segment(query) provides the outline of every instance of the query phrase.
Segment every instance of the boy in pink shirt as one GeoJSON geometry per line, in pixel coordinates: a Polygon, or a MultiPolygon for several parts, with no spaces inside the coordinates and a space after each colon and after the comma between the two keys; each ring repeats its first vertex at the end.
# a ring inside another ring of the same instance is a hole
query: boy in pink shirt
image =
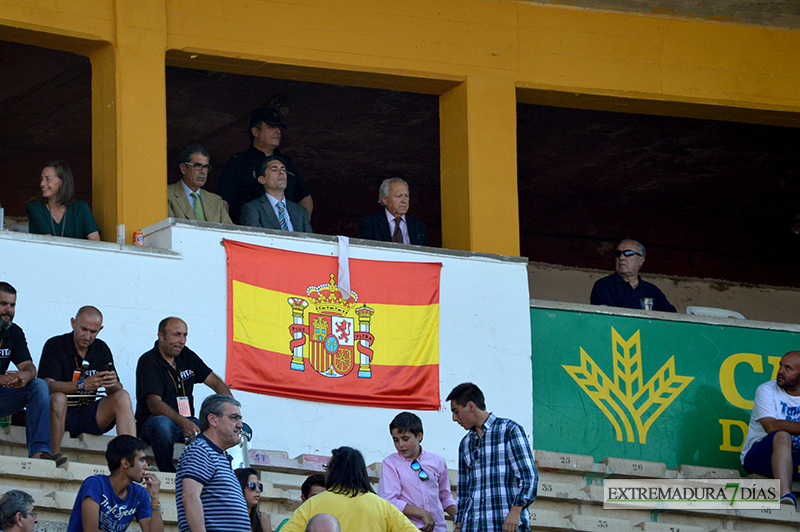
{"type": "Polygon", "coordinates": [[[451,492],[445,459],[435,454],[423,451],[420,444],[423,438],[422,422],[418,416],[409,412],[402,412],[394,418],[389,427],[397,451],[383,460],[378,489],[378,495],[396,505],[411,521],[416,527],[425,532],[446,532],[444,512],[455,518],[457,507],[451,492]]]}

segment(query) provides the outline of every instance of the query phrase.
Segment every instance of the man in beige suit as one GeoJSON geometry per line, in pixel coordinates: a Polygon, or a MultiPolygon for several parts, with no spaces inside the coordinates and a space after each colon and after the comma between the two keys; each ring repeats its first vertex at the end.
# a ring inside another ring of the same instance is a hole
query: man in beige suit
{"type": "Polygon", "coordinates": [[[183,175],[182,180],[168,186],[168,217],[183,218],[194,220],[232,224],[230,217],[224,208],[222,197],[201,189],[206,182],[208,173],[211,168],[209,155],[205,148],[198,144],[192,144],[184,149],[180,155],[180,169],[183,175]]]}

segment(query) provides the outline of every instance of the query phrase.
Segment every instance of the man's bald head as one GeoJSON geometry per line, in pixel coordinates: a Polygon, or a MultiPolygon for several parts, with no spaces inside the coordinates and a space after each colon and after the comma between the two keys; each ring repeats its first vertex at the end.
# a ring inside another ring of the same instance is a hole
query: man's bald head
{"type": "Polygon", "coordinates": [[[101,312],[94,306],[84,306],[79,309],[75,317],[71,319],[71,323],[73,330],[73,339],[77,351],[83,355],[89,347],[94,341],[97,335],[103,329],[103,317],[101,312]]]}
{"type": "Polygon", "coordinates": [[[785,354],[784,354],[782,358],[791,358],[797,361],[800,361],[800,351],[790,351],[785,354]]]}
{"type": "Polygon", "coordinates": [[[795,396],[800,395],[800,351],[789,351],[781,359],[780,364],[776,378],[776,382],[777,386],[783,389],[787,394],[795,396]]]}
{"type": "Polygon", "coordinates": [[[186,323],[178,317],[169,317],[164,319],[159,323],[158,330],[158,346],[162,356],[166,357],[169,361],[173,358],[178,356],[185,346],[188,334],[188,328],[186,323]]]}
{"type": "Polygon", "coordinates": [[[341,528],[339,522],[333,515],[322,513],[314,516],[308,521],[305,532],[341,532],[341,528]]]}
{"type": "Polygon", "coordinates": [[[93,319],[99,319],[102,323],[103,316],[101,312],[96,307],[87,305],[80,308],[76,314],[75,319],[76,321],[80,321],[81,316],[86,316],[93,319]]]}

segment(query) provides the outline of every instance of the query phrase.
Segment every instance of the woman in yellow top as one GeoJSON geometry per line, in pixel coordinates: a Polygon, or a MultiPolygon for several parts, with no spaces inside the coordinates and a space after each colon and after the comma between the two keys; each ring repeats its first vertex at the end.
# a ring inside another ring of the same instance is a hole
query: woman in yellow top
{"type": "Polygon", "coordinates": [[[349,447],[341,447],[333,450],[326,472],[326,491],[306,500],[294,513],[280,532],[303,532],[310,518],[321,513],[330,514],[337,518],[343,531],[374,532],[419,532],[406,516],[398,510],[396,506],[381,498],[375,493],[371,485],[363,456],[359,451],[349,447]]]}

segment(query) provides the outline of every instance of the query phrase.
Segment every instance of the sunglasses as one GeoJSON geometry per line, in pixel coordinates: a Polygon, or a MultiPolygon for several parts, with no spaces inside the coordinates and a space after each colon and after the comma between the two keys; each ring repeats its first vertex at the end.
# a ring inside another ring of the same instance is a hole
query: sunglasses
{"type": "Polygon", "coordinates": [[[429,479],[429,475],[424,471],[418,461],[418,460],[415,459],[410,465],[413,470],[419,473],[418,474],[418,475],[421,480],[426,481],[429,479]]]}
{"type": "Polygon", "coordinates": [[[621,256],[630,257],[635,255],[638,256],[642,257],[643,255],[633,250],[618,250],[618,249],[614,251],[614,255],[617,259],[621,256]]]}
{"type": "Polygon", "coordinates": [[[260,483],[252,482],[248,482],[247,487],[252,491],[256,491],[256,488],[259,492],[263,492],[263,484],[259,482],[260,483]]]}

